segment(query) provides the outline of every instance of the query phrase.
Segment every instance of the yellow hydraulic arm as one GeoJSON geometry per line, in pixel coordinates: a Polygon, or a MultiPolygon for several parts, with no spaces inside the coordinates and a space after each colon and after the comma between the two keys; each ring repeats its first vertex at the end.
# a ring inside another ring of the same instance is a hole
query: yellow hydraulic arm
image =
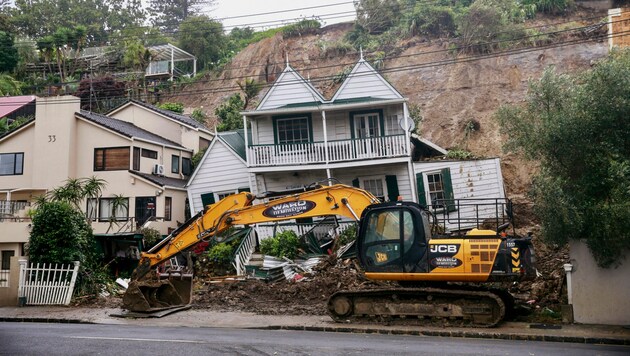
{"type": "Polygon", "coordinates": [[[208,206],[206,210],[192,218],[147,253],[142,253],[140,263],[134,274],[134,278],[139,278],[160,263],[167,260],[182,251],[204,240],[213,239],[220,242],[219,234],[234,225],[244,225],[293,219],[335,215],[348,217],[358,221],[364,209],[368,206],[379,202],[378,198],[365,190],[340,184],[329,186],[323,186],[312,190],[308,190],[279,197],[268,202],[252,205],[255,198],[251,193],[245,192],[231,195],[214,204],[208,206]]]}

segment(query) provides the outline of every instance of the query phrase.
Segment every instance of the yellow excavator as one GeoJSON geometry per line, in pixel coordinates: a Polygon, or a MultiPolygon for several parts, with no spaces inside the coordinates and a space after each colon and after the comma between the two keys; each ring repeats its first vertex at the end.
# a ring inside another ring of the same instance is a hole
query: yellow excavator
{"type": "Polygon", "coordinates": [[[192,272],[183,270],[164,273],[158,267],[199,242],[213,239],[220,243],[225,237],[222,233],[231,227],[311,217],[341,216],[357,221],[359,226],[356,242],[357,258],[367,278],[375,280],[398,281],[402,287],[356,291],[339,291],[328,299],[328,313],[335,321],[344,322],[351,320],[423,319],[460,320],[475,326],[494,326],[502,320],[513,303],[508,291],[479,287],[480,283],[529,280],[535,278],[534,259],[531,237],[520,237],[506,234],[510,222],[500,224],[512,215],[511,205],[496,200],[491,209],[476,202],[473,207],[456,200],[434,202],[432,211],[416,203],[403,201],[382,203],[373,195],[365,190],[341,184],[336,184],[261,195],[257,197],[248,192],[234,194],[206,207],[142,256],[123,299],[123,308],[133,312],[150,312],[190,303],[192,296],[192,272]],[[461,222],[490,209],[496,213],[492,220],[482,213],[481,224],[494,224],[494,229],[474,227],[461,222]],[[455,232],[446,232],[445,226],[454,227],[455,232]],[[441,221],[436,216],[441,212],[445,218],[441,221]],[[264,202],[254,204],[257,199],[264,202]]]}

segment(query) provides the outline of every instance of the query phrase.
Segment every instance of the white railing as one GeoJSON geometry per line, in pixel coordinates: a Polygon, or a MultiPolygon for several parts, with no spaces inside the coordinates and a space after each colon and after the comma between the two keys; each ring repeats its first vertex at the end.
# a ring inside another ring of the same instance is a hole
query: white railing
{"type": "Polygon", "coordinates": [[[169,74],[170,72],[169,67],[170,69],[170,61],[157,61],[155,62],[150,62],[148,67],[146,69],[146,74],[144,75],[151,76],[149,75],[169,74]]]}
{"type": "Polygon", "coordinates": [[[79,266],[79,262],[75,260],[74,265],[62,266],[48,264],[47,268],[45,263],[40,266],[40,263],[28,265],[28,261],[24,260],[19,260],[20,268],[18,294],[20,305],[67,305],[70,303],[78,272],[79,266]]]}
{"type": "Polygon", "coordinates": [[[0,200],[0,216],[5,215],[13,215],[30,205],[30,203],[21,201],[14,201],[0,200]]]}
{"type": "Polygon", "coordinates": [[[361,139],[328,141],[327,145],[323,142],[270,145],[253,145],[248,148],[248,161],[251,166],[269,166],[322,163],[326,162],[326,150],[328,150],[328,162],[336,162],[363,159],[398,157],[408,155],[405,135],[394,135],[361,139]]]}
{"type": "Polygon", "coordinates": [[[249,261],[256,247],[256,234],[254,230],[251,230],[243,239],[240,244],[236,251],[234,260],[233,265],[236,271],[236,274],[240,276],[245,274],[246,269],[245,266],[249,261]]]}
{"type": "MultiPolygon", "coordinates": [[[[10,275],[10,270],[0,269],[0,287],[9,287],[10,275]]],[[[0,266],[2,263],[2,261],[0,261],[0,266]]]]}
{"type": "MultiPolygon", "coordinates": [[[[292,230],[299,236],[304,235],[310,231],[314,234],[317,239],[320,239],[331,233],[325,229],[312,229],[321,225],[317,223],[302,223],[298,224],[292,223],[286,223],[284,224],[257,224],[255,227],[258,237],[260,241],[273,236],[281,232],[288,230],[292,230]]],[[[338,222],[338,226],[335,234],[340,234],[355,223],[353,222],[338,222]]],[[[330,227],[334,230],[334,225],[330,227]]]]}

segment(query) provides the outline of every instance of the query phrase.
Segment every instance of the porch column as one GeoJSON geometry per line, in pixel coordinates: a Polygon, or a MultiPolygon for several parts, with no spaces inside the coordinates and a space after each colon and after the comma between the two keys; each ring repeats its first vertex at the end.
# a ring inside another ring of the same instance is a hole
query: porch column
{"type": "Polygon", "coordinates": [[[403,102],[403,124],[405,131],[405,135],[406,145],[407,155],[411,156],[410,137],[410,133],[408,129],[409,125],[409,119],[410,121],[408,107],[406,102],[403,102]]]}
{"type": "Polygon", "coordinates": [[[196,57],[193,61],[193,77],[197,76],[196,75],[197,69],[197,64],[196,57]]]}
{"type": "MultiPolygon", "coordinates": [[[[327,165],[329,162],[329,150],[327,136],[327,127],[325,111],[321,111],[322,116],[323,128],[324,139],[325,157],[325,161],[327,165]]],[[[331,176],[327,177],[330,178],[330,177],[331,176]]]]}
{"type": "Polygon", "coordinates": [[[243,120],[244,134],[246,153],[246,161],[248,168],[250,165],[249,144],[248,139],[247,123],[245,114],[244,116],[243,114],[243,120]]]}

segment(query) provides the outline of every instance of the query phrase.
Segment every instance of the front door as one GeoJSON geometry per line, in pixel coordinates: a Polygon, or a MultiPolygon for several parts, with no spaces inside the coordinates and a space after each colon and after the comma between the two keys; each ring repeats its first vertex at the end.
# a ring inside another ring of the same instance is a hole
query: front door
{"type": "Polygon", "coordinates": [[[136,197],[135,204],[135,214],[137,225],[138,227],[143,225],[149,219],[156,216],[156,197],[136,197]]]}

